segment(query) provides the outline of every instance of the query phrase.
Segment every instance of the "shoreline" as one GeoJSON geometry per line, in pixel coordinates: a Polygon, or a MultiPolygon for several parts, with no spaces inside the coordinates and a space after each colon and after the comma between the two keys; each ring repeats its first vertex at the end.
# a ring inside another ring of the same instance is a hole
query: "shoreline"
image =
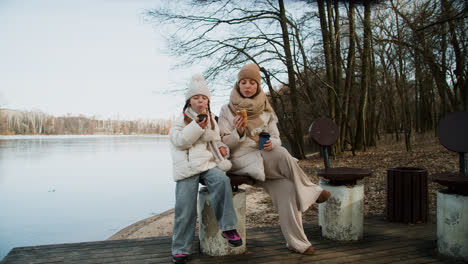
{"type": "Polygon", "coordinates": [[[128,226],[122,229],[107,239],[108,240],[116,240],[137,238],[150,237],[163,236],[167,236],[172,234],[172,228],[174,212],[174,208],[173,208],[156,215],[146,218],[128,226]]]}

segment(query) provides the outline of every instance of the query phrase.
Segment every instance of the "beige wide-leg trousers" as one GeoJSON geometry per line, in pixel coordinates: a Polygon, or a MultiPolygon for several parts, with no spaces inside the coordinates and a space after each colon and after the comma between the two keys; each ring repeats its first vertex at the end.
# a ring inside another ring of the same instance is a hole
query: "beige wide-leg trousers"
{"type": "Polygon", "coordinates": [[[280,226],[289,248],[297,251],[303,253],[311,244],[304,232],[302,221],[302,213],[306,211],[317,199],[323,189],[319,185],[313,184],[297,163],[296,159],[290,155],[288,151],[283,147],[278,147],[270,151],[261,150],[261,154],[263,158],[266,178],[264,182],[257,182],[270,195],[273,204],[279,215],[280,226]]]}

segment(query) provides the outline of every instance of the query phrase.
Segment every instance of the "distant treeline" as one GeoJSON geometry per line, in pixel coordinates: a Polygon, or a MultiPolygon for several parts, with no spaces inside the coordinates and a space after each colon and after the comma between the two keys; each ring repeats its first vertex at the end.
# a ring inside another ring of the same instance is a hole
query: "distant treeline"
{"type": "Polygon", "coordinates": [[[0,109],[0,134],[5,135],[22,135],[43,134],[47,135],[68,134],[154,134],[167,135],[171,124],[171,120],[135,120],[131,121],[117,120],[100,120],[83,116],[69,116],[57,117],[40,112],[30,112],[6,109],[0,109]]]}

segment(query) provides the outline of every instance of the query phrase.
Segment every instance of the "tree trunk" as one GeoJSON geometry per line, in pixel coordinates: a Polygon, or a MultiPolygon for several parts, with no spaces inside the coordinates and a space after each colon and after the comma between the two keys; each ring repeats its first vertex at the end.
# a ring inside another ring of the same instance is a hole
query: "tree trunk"
{"type": "Polygon", "coordinates": [[[318,0],[318,6],[320,22],[322,35],[323,47],[324,51],[325,61],[327,80],[327,85],[330,87],[327,87],[328,95],[328,103],[329,117],[332,118],[334,117],[334,108],[335,110],[334,101],[334,94],[332,90],[333,86],[333,72],[331,58],[330,40],[327,21],[326,16],[324,4],[324,0],[318,0]]]}
{"type": "MultiPolygon", "coordinates": [[[[466,52],[466,46],[462,52],[462,50],[457,35],[458,35],[455,29],[455,23],[452,19],[448,23],[450,36],[449,34],[451,44],[455,55],[456,68],[454,72],[456,77],[454,85],[455,95],[458,88],[459,94],[461,109],[468,110],[468,87],[466,83],[466,76],[468,72],[465,66],[466,52]]],[[[451,17],[453,13],[453,9],[450,3],[446,0],[442,0],[441,4],[444,16],[447,17],[451,17]]],[[[465,35],[465,31],[463,29],[460,33],[464,36],[460,36],[460,39],[464,39],[465,35]]],[[[466,7],[466,1],[465,3],[465,9],[466,7]]]]}
{"type": "Polygon", "coordinates": [[[377,115],[377,87],[375,60],[373,49],[373,41],[371,37],[370,46],[370,55],[369,60],[370,64],[369,66],[370,70],[369,97],[369,118],[366,141],[368,146],[376,146],[377,122],[377,115]]]}
{"type": "Polygon", "coordinates": [[[288,73],[288,84],[290,91],[290,96],[292,111],[292,116],[294,124],[294,128],[295,142],[291,142],[291,147],[292,153],[296,158],[301,159],[305,158],[304,147],[304,143],[302,131],[302,126],[297,107],[298,107],[298,101],[296,89],[296,81],[294,68],[292,56],[290,46],[289,36],[286,19],[285,9],[283,0],[279,0],[280,14],[280,23],[282,31],[283,44],[286,60],[286,65],[288,73]]]}
{"type": "MultiPolygon", "coordinates": [[[[400,97],[402,106],[402,119],[403,129],[405,137],[405,145],[407,151],[412,151],[411,139],[412,127],[412,122],[409,107],[409,99],[405,71],[405,64],[402,56],[403,52],[403,48],[402,44],[397,46],[398,68],[399,72],[394,64],[395,75],[400,77],[397,80],[397,88],[399,92],[400,97]]],[[[397,16],[396,23],[397,37],[399,42],[403,41],[402,40],[401,35],[401,29],[398,18],[397,16]]]]}
{"type": "MultiPolygon", "coordinates": [[[[352,90],[355,74],[354,76],[355,68],[355,34],[354,11],[355,13],[354,5],[354,1],[350,1],[349,6],[348,16],[349,24],[349,45],[347,58],[346,75],[344,91],[343,101],[343,111],[342,115],[343,117],[341,123],[339,125],[341,142],[343,142],[342,150],[344,150],[344,144],[346,135],[348,135],[347,130],[348,129],[347,124],[349,121],[349,112],[350,94],[352,90]]],[[[350,142],[354,142],[354,139],[350,137],[350,142]]],[[[352,148],[354,145],[352,143],[352,148]]]]}
{"type": "Polygon", "coordinates": [[[333,0],[327,0],[326,5],[327,3],[327,9],[328,27],[329,47],[331,60],[332,74],[332,78],[330,81],[331,87],[329,95],[330,97],[330,118],[336,122],[337,96],[338,98],[336,83],[337,69],[336,48],[334,24],[333,9],[331,2],[333,0]]]}
{"type": "Polygon", "coordinates": [[[370,0],[364,0],[364,28],[363,47],[363,51],[361,55],[361,92],[360,97],[356,131],[355,138],[355,145],[357,150],[366,150],[365,134],[366,130],[366,114],[368,97],[369,81],[369,62],[370,40],[371,35],[370,20],[370,0]]]}
{"type": "MultiPolygon", "coordinates": [[[[340,38],[340,25],[339,4],[339,0],[334,0],[334,9],[335,13],[334,22],[334,40],[335,45],[334,48],[335,58],[334,69],[335,67],[334,74],[335,72],[334,81],[334,87],[336,92],[335,109],[335,123],[339,125],[342,123],[343,115],[343,106],[342,101],[343,103],[342,84],[342,64],[340,38]]],[[[341,151],[343,142],[339,136],[335,146],[335,152],[341,151]]]]}
{"type": "Polygon", "coordinates": [[[282,108],[282,112],[284,113],[284,105],[282,101],[281,97],[277,96],[276,92],[273,88],[269,72],[264,68],[260,66],[260,71],[262,71],[265,77],[266,83],[270,93],[272,103],[272,107],[277,111],[278,117],[278,127],[280,131],[281,135],[283,135],[290,143],[295,141],[294,136],[290,133],[288,131],[285,127],[285,123],[286,121],[284,117],[278,113],[280,110],[280,104],[282,108]],[[277,99],[281,100],[278,104],[277,99]]]}

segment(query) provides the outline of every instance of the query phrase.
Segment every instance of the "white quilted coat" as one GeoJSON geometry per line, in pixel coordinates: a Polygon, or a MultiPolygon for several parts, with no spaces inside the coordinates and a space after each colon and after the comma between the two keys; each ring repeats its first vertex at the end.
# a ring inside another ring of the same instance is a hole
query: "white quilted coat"
{"type": "Polygon", "coordinates": [[[227,159],[216,160],[215,155],[209,148],[208,141],[213,141],[214,145],[218,148],[222,146],[226,147],[228,153],[227,158],[229,154],[229,150],[226,145],[221,142],[219,127],[216,122],[212,122],[216,125],[214,130],[208,129],[203,129],[194,121],[186,125],[184,121],[184,117],[182,114],[173,122],[169,134],[171,145],[171,152],[173,168],[173,175],[174,181],[179,181],[190,177],[213,168],[217,166],[226,172],[231,167],[231,163],[227,159]]]}
{"type": "MultiPolygon", "coordinates": [[[[262,156],[258,147],[258,143],[251,138],[244,135],[240,138],[233,124],[234,116],[227,105],[224,105],[221,109],[219,119],[219,124],[222,141],[230,148],[230,159],[232,163],[231,173],[239,175],[247,175],[257,180],[261,181],[265,181],[265,176],[262,156]]],[[[258,135],[262,131],[269,133],[273,148],[281,146],[281,142],[277,125],[277,118],[273,113],[267,112],[263,112],[261,116],[265,125],[255,130],[254,133],[258,135]]]]}

